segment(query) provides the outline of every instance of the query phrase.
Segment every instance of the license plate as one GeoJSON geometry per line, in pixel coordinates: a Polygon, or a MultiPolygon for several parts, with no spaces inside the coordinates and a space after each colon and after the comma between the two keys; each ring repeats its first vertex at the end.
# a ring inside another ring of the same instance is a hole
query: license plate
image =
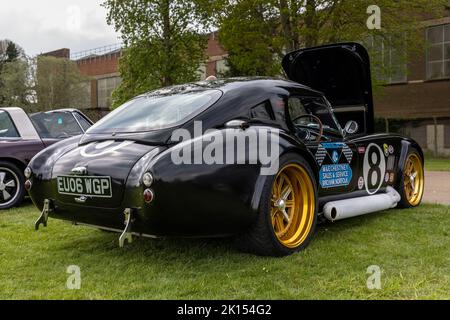
{"type": "Polygon", "coordinates": [[[111,177],[89,177],[67,176],[57,176],[58,193],[63,195],[84,196],[88,196],[102,198],[111,198],[112,196],[111,177]]]}

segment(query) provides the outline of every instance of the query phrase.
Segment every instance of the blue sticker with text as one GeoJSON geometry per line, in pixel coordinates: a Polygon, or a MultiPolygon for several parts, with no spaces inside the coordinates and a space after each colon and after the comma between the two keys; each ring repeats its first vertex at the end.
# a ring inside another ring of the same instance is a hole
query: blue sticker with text
{"type": "Polygon", "coordinates": [[[322,166],[319,175],[320,184],[322,188],[333,188],[337,187],[348,186],[352,179],[352,170],[349,164],[334,164],[330,165],[326,165],[322,166]]]}

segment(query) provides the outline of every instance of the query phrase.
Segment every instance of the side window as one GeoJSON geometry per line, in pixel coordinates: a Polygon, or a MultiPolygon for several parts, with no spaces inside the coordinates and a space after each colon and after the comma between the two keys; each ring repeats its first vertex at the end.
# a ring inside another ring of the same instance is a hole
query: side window
{"type": "Polygon", "coordinates": [[[323,98],[319,97],[314,97],[302,96],[296,97],[294,96],[289,98],[288,105],[290,119],[296,127],[306,127],[310,130],[319,129],[320,125],[318,122],[311,117],[300,117],[304,115],[309,115],[314,116],[320,119],[325,134],[337,135],[341,136],[342,132],[331,108],[323,98]]]}
{"type": "Polygon", "coordinates": [[[34,115],[32,119],[39,133],[42,138],[48,138],[55,139],[66,138],[71,136],[75,136],[83,133],[80,127],[74,117],[71,113],[63,112],[55,112],[51,113],[42,113],[34,115]]]}
{"type": "Polygon", "coordinates": [[[250,117],[253,119],[270,120],[274,120],[273,112],[271,108],[270,102],[265,102],[252,108],[250,112],[250,117]]]}
{"type": "Polygon", "coordinates": [[[292,121],[303,115],[307,115],[308,113],[305,108],[300,98],[296,97],[291,97],[288,102],[289,114],[291,118],[292,121]]]}
{"type": "Polygon", "coordinates": [[[8,113],[4,111],[0,111],[0,137],[5,138],[19,138],[20,136],[15,126],[8,113]]]}
{"type": "Polygon", "coordinates": [[[92,126],[84,117],[83,117],[79,114],[78,113],[74,113],[74,115],[77,120],[85,132],[86,131],[92,126]]]}

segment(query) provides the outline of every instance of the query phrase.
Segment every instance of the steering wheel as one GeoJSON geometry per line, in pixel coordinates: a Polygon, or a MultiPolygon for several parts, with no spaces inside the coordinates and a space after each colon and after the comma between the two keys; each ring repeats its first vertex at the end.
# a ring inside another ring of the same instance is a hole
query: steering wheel
{"type": "Polygon", "coordinates": [[[298,120],[303,118],[307,118],[314,119],[317,123],[319,126],[319,134],[315,142],[320,142],[323,135],[324,130],[323,129],[324,127],[322,121],[317,116],[308,114],[309,115],[303,115],[299,116],[292,120],[292,122],[294,122],[298,120]]]}

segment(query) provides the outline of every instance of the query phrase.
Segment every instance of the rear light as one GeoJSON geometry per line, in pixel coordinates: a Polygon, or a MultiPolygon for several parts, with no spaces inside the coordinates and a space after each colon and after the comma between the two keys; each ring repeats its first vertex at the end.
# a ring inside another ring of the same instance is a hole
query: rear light
{"type": "Polygon", "coordinates": [[[153,183],[154,179],[151,173],[145,173],[142,180],[145,187],[150,188],[153,183]]]}
{"type": "Polygon", "coordinates": [[[25,188],[27,191],[31,190],[32,186],[32,182],[29,180],[28,179],[25,183],[25,188]]]}
{"type": "Polygon", "coordinates": [[[154,193],[151,189],[147,189],[144,191],[143,198],[144,196],[144,200],[146,203],[150,203],[153,202],[154,198],[154,193]]]}
{"type": "Polygon", "coordinates": [[[27,167],[24,171],[24,175],[26,179],[29,179],[31,177],[32,173],[32,171],[30,167],[27,167]]]}

